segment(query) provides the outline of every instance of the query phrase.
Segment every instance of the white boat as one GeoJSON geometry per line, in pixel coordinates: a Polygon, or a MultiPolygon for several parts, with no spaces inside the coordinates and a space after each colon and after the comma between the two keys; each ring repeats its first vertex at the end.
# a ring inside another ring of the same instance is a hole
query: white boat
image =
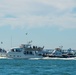
{"type": "Polygon", "coordinates": [[[49,57],[62,57],[62,50],[59,48],[54,49],[56,50],[52,50],[54,51],[50,54],[49,53],[49,57]]]}
{"type": "Polygon", "coordinates": [[[19,59],[23,59],[36,58],[42,58],[41,53],[43,49],[43,47],[31,46],[31,44],[29,43],[27,44],[21,44],[21,46],[20,47],[12,48],[7,54],[7,58],[19,59]]]}
{"type": "Polygon", "coordinates": [[[72,50],[71,49],[71,48],[66,51],[68,52],[64,52],[61,48],[55,48],[51,54],[47,54],[48,57],[52,57],[63,58],[67,58],[76,57],[76,55],[74,51],[72,50]]]}
{"type": "Polygon", "coordinates": [[[4,49],[0,48],[0,58],[6,58],[7,51],[4,49]]]}

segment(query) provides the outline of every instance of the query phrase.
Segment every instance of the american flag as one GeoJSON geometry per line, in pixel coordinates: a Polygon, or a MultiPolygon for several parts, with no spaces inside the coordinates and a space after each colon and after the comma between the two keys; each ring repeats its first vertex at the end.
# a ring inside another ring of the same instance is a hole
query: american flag
{"type": "Polygon", "coordinates": [[[28,34],[27,32],[26,35],[28,34]]]}

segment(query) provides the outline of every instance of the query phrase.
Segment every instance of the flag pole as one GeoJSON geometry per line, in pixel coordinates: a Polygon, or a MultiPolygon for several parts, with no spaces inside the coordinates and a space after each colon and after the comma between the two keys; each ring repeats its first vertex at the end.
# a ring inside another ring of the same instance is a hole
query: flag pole
{"type": "Polygon", "coordinates": [[[27,37],[28,33],[24,33],[26,34],[26,41],[28,44],[28,38],[27,37]]]}
{"type": "MultiPolygon", "coordinates": [[[[1,42],[1,46],[3,44],[2,40],[1,42]]],[[[3,47],[2,46],[2,48],[3,48],[3,47]]]]}

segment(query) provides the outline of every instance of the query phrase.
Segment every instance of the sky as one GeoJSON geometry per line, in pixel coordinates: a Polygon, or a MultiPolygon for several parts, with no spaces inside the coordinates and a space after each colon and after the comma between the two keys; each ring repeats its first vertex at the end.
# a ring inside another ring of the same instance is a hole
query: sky
{"type": "Polygon", "coordinates": [[[76,49],[76,0],[0,0],[0,43],[0,47],[6,49],[10,49],[12,47],[19,46],[20,44],[24,44],[28,42],[26,41],[31,41],[32,39],[32,44],[35,45],[40,46],[44,46],[46,48],[54,48],[58,47],[62,45],[64,49],[65,48],[69,48],[76,49]],[[27,36],[26,34],[27,32],[27,36]]]}

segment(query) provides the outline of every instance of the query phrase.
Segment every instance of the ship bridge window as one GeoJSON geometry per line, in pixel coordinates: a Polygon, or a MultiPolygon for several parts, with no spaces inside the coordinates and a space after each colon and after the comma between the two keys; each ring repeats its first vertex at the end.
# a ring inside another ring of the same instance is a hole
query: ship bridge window
{"type": "Polygon", "coordinates": [[[11,49],[12,52],[14,52],[14,49],[11,49]]]}
{"type": "Polygon", "coordinates": [[[31,48],[31,46],[27,46],[27,48],[31,48]]]}
{"type": "Polygon", "coordinates": [[[21,52],[21,49],[15,49],[16,52],[21,52]]]}
{"type": "Polygon", "coordinates": [[[0,53],[2,51],[1,47],[0,49],[0,53]]]}
{"type": "Polygon", "coordinates": [[[21,52],[21,49],[15,48],[17,49],[11,49],[12,52],[21,52]]]}

